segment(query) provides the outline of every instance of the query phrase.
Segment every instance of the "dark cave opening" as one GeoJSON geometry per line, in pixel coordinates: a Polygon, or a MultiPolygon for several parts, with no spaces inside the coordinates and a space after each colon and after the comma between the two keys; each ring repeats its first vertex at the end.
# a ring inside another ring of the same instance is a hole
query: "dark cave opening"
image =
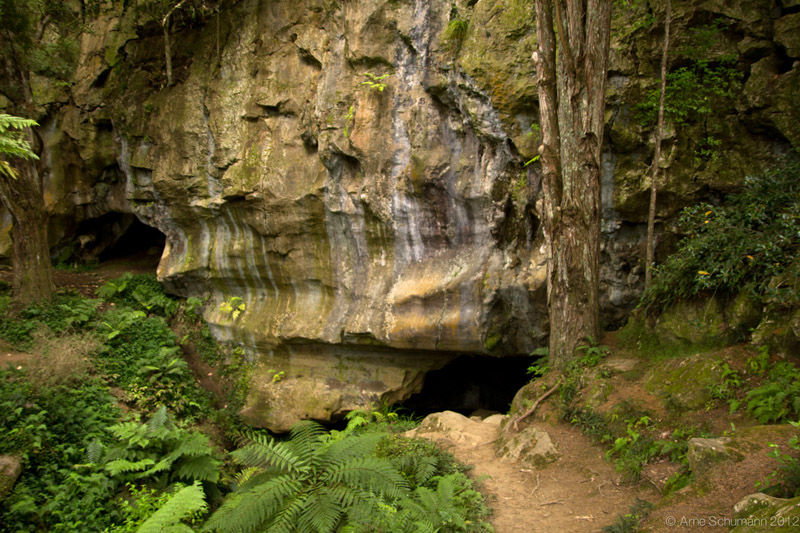
{"type": "Polygon", "coordinates": [[[55,263],[75,266],[120,263],[142,271],[149,270],[155,271],[166,244],[166,236],[159,230],[143,223],[134,215],[130,213],[110,212],[95,218],[85,220],[80,223],[67,241],[56,248],[53,257],[55,263]]]}
{"type": "Polygon", "coordinates": [[[416,416],[423,416],[436,412],[447,410],[458,412],[467,416],[478,410],[495,411],[503,413],[507,412],[516,392],[530,380],[526,371],[534,361],[533,357],[521,356],[513,357],[461,356],[440,369],[428,373],[421,391],[397,406],[404,410],[413,412],[416,416]]]}
{"type": "Polygon", "coordinates": [[[114,242],[100,253],[100,262],[102,263],[113,260],[121,259],[151,259],[156,267],[167,242],[167,237],[157,229],[144,223],[134,216],[127,226],[114,242]]]}

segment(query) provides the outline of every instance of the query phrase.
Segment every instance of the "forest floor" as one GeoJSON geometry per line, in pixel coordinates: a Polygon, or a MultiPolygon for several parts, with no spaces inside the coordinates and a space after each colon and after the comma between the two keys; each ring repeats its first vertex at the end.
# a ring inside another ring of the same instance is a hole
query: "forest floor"
{"type": "MultiPolygon", "coordinates": [[[[734,505],[750,494],[758,492],[757,483],[763,483],[779,464],[769,456],[771,442],[788,451],[788,441],[798,430],[786,424],[761,426],[741,409],[731,415],[725,402],[709,401],[699,408],[675,413],[664,407],[663,399],[648,392],[645,386],[648,369],[655,364],[618,347],[615,335],[610,333],[600,343],[611,347],[611,355],[598,366],[625,370],[607,378],[612,392],[597,410],[622,405],[634,412],[647,412],[651,419],[642,433],[649,432],[654,439],[670,440],[674,431],[695,428],[694,436],[730,438],[734,449],[744,452],[711,464],[707,471],[692,474],[691,483],[679,490],[665,491],[665,480],[687,466],[686,457],[674,462],[665,457],[655,457],[641,469],[641,477],[635,482],[628,481],[606,454],[614,442],[601,444],[586,436],[578,426],[561,419],[562,408],[558,395],[553,395],[541,404],[534,415],[519,425],[521,429],[530,425],[547,432],[560,455],[557,460],[541,468],[533,468],[497,455],[495,441],[501,435],[500,428],[492,428],[496,435],[482,438],[483,444],[473,445],[469,439],[455,440],[430,434],[423,435],[441,443],[460,460],[473,466],[473,478],[480,480],[494,512],[491,521],[497,533],[564,532],[595,532],[610,526],[609,531],[650,531],[655,532],[702,531],[721,526],[725,529],[734,517],[734,505]],[[632,510],[639,499],[653,504],[649,514],[632,510]],[[623,527],[622,518],[638,512],[642,520],[632,519],[623,527]]],[[[743,372],[745,365],[754,352],[752,347],[739,345],[704,352],[702,356],[743,372]]],[[[593,387],[591,377],[582,392],[593,387]]],[[[688,435],[682,438],[685,446],[688,435]]]]}
{"type": "MultiPolygon", "coordinates": [[[[577,426],[561,420],[557,394],[542,403],[536,413],[524,422],[547,432],[560,454],[559,460],[540,468],[531,468],[511,460],[498,458],[493,442],[476,446],[453,442],[446,448],[471,467],[494,512],[491,521],[497,533],[567,532],[593,532],[620,522],[638,500],[646,500],[656,507],[638,527],[614,531],[703,531],[710,523],[732,518],[734,504],[755,491],[756,483],[765,479],[776,467],[776,461],[767,456],[769,442],[777,442],[785,448],[790,432],[770,434],[751,442],[743,459],[726,463],[695,479],[690,486],[662,497],[663,479],[679,470],[680,466],[661,458],[646,466],[639,482],[627,482],[607,457],[608,443],[600,444],[586,436],[577,426]]],[[[635,354],[618,348],[615,335],[611,333],[600,342],[610,347],[611,354],[603,364],[628,370],[610,376],[611,393],[605,404],[635,406],[653,419],[652,431],[662,430],[662,437],[668,436],[679,424],[665,409],[662,400],[646,391],[643,383],[645,371],[635,367],[652,363],[636,360],[635,354]]],[[[58,290],[71,289],[91,298],[103,283],[126,272],[153,273],[155,266],[152,257],[143,257],[107,262],[90,271],[54,270],[58,290]]],[[[741,413],[729,414],[727,406],[718,402],[679,416],[681,427],[701,427],[705,434],[720,436],[729,428],[746,428],[756,423],[741,413]]],[[[753,351],[750,347],[728,347],[707,355],[725,362],[735,369],[742,369],[753,351]]],[[[0,341],[0,361],[23,365],[32,355],[17,352],[0,341]]],[[[202,383],[208,370],[191,363],[192,369],[202,383]]],[[[11,283],[11,270],[0,270],[0,281],[11,283]]]]}
{"type": "Polygon", "coordinates": [[[474,467],[473,474],[478,480],[488,476],[482,487],[494,512],[491,521],[497,533],[570,532],[594,532],[615,522],[620,514],[626,514],[637,498],[653,502],[659,498],[659,492],[647,483],[631,484],[623,483],[612,464],[605,460],[604,450],[594,444],[578,430],[559,422],[536,421],[536,426],[548,433],[562,456],[554,463],[540,469],[532,469],[514,461],[498,458],[493,443],[472,447],[458,445],[450,450],[459,460],[474,467]]]}

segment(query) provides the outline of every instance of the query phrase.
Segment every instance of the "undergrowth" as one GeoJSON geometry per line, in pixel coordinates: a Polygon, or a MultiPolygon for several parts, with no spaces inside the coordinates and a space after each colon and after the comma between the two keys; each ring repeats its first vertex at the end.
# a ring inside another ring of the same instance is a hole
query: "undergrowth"
{"type": "Polygon", "coordinates": [[[653,285],[643,294],[641,307],[650,311],[663,309],[678,301],[692,298],[701,293],[713,293],[725,296],[748,292],[758,301],[782,305],[799,303],[796,281],[800,276],[800,169],[800,163],[786,161],[778,168],[762,175],[747,178],[742,191],[729,196],[726,203],[720,206],[703,203],[684,209],[678,221],[679,231],[685,236],[678,245],[677,251],[654,269],[653,285]]]}
{"type": "Polygon", "coordinates": [[[18,349],[33,350],[34,359],[18,368],[0,369],[0,434],[0,453],[20,457],[24,471],[0,506],[0,532],[44,530],[59,532],[75,531],[142,532],[174,530],[226,531],[250,520],[288,531],[490,531],[486,502],[465,473],[466,468],[428,441],[410,440],[399,435],[417,423],[384,406],[348,413],[346,428],[332,432],[310,422],[297,426],[287,440],[248,430],[235,415],[245,396],[250,369],[242,350],[229,350],[217,344],[199,317],[200,300],[182,303],[165,294],[153,276],[123,276],[98,290],[98,299],[86,299],[74,294],[59,294],[50,303],[13,310],[9,298],[0,293],[0,336],[18,349]],[[187,342],[230,383],[228,409],[215,410],[207,394],[199,387],[180,349],[187,342]],[[239,428],[242,449],[227,455],[195,428],[212,424],[228,438],[239,428]],[[263,508],[269,501],[289,505],[277,514],[263,508]],[[250,497],[261,510],[241,508],[239,502],[250,497]],[[172,329],[179,326],[181,340],[172,329]]]}

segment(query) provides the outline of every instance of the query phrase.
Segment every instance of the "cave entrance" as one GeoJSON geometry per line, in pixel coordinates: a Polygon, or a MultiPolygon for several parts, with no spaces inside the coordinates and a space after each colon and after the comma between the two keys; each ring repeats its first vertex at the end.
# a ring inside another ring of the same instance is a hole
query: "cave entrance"
{"type": "Polygon", "coordinates": [[[165,235],[157,229],[141,222],[135,215],[128,213],[110,212],[98,217],[82,221],[70,235],[67,241],[55,248],[53,259],[58,264],[66,264],[74,266],[85,265],[94,265],[111,266],[114,270],[118,265],[121,270],[132,270],[143,273],[155,271],[165,247],[166,239],[165,235]]]}
{"type": "Polygon", "coordinates": [[[109,221],[119,232],[114,240],[99,253],[99,262],[103,264],[116,263],[124,264],[135,270],[142,270],[155,271],[163,253],[166,242],[166,236],[156,228],[145,224],[133,215],[111,213],[105,216],[116,215],[121,219],[117,221],[109,221]]]}
{"type": "Polygon", "coordinates": [[[534,358],[526,356],[511,357],[463,356],[454,360],[441,369],[429,372],[426,376],[422,390],[401,403],[399,407],[412,411],[418,416],[425,416],[431,413],[447,410],[458,412],[467,416],[478,410],[496,411],[504,414],[508,411],[514,396],[519,389],[531,380],[526,369],[533,363],[534,358]]]}

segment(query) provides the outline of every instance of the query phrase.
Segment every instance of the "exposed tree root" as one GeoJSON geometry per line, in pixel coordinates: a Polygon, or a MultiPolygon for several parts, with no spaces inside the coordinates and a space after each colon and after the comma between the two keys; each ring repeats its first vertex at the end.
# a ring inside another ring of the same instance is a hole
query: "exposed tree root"
{"type": "Polygon", "coordinates": [[[538,407],[540,403],[554,393],[562,383],[563,376],[558,379],[555,385],[541,396],[533,405],[530,409],[518,417],[513,421],[513,430],[518,432],[518,426],[519,422],[532,415],[538,407]]]}

